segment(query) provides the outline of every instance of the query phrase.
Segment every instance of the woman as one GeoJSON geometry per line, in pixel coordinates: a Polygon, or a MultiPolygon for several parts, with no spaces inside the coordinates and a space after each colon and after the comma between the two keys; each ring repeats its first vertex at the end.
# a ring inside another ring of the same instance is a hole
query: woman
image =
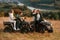
{"type": "Polygon", "coordinates": [[[15,19],[14,14],[14,10],[12,8],[11,11],[9,13],[10,22],[13,22],[14,24],[14,25],[13,29],[16,30],[16,21],[13,19],[15,19]]]}

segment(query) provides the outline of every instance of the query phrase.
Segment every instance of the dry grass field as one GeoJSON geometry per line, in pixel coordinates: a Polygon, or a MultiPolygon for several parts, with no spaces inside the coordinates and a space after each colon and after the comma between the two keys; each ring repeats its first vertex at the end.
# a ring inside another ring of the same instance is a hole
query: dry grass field
{"type": "MultiPolygon", "coordinates": [[[[6,17],[0,17],[0,40],[60,40],[60,21],[58,20],[47,20],[50,21],[52,23],[54,31],[53,33],[47,33],[47,32],[43,34],[34,32],[35,33],[27,33],[21,34],[23,33],[17,32],[7,33],[3,32],[4,26],[3,25],[3,21],[5,21],[9,19],[6,17]]],[[[26,20],[29,21],[32,19],[30,18],[28,19],[26,20]]]]}

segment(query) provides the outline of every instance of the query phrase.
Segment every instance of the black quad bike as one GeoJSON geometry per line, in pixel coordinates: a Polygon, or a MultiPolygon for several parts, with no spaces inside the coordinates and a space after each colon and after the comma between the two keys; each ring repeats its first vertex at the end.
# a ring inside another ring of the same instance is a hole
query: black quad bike
{"type": "Polygon", "coordinates": [[[32,31],[44,33],[46,31],[49,33],[53,33],[53,29],[51,23],[46,21],[42,21],[38,23],[40,24],[35,24],[34,25],[35,21],[33,21],[29,24],[31,24],[31,27],[32,31]]]}
{"type": "Polygon", "coordinates": [[[13,24],[14,26],[13,22],[3,22],[5,29],[4,27],[4,32],[8,32],[19,31],[23,33],[24,32],[29,32],[30,31],[29,27],[29,23],[24,21],[25,20],[21,21],[20,19],[15,19],[16,21],[16,29],[19,28],[19,30],[14,30],[13,27],[14,27],[13,24]]]}
{"type": "Polygon", "coordinates": [[[48,33],[52,33],[53,31],[53,30],[52,26],[50,22],[44,21],[38,22],[40,23],[35,25],[35,21],[33,21],[29,23],[23,20],[22,22],[20,19],[15,19],[16,21],[16,29],[19,28],[19,30],[14,30],[13,26],[14,27],[13,25],[15,25],[11,22],[3,22],[4,26],[5,26],[4,31],[4,32],[8,32],[19,31],[22,33],[35,32],[33,31],[38,32],[44,33],[46,30],[48,33]]]}

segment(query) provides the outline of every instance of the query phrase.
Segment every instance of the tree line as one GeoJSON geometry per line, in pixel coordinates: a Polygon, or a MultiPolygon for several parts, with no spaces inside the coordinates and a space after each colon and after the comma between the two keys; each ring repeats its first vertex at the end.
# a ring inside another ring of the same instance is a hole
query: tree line
{"type": "MultiPolygon", "coordinates": [[[[27,5],[21,6],[14,6],[8,5],[7,7],[7,5],[3,7],[0,9],[0,17],[5,16],[3,17],[8,17],[8,13],[11,8],[16,8],[20,10],[22,10],[23,13],[23,17],[24,16],[32,17],[31,13],[32,15],[32,11],[25,6],[27,5]],[[2,10],[2,8],[3,8],[3,9],[2,10]]],[[[43,17],[44,18],[49,19],[60,20],[60,12],[43,12],[45,11],[41,12],[43,17]]]]}

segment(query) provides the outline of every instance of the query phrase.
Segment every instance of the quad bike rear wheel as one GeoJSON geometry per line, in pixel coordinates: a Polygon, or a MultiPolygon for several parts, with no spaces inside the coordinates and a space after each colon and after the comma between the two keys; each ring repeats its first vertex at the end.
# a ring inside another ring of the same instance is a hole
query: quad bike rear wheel
{"type": "Polygon", "coordinates": [[[53,33],[53,28],[51,26],[50,29],[46,30],[49,32],[47,33],[53,33]]]}
{"type": "Polygon", "coordinates": [[[11,27],[5,27],[4,30],[4,32],[12,32],[13,30],[13,28],[11,27]]]}

